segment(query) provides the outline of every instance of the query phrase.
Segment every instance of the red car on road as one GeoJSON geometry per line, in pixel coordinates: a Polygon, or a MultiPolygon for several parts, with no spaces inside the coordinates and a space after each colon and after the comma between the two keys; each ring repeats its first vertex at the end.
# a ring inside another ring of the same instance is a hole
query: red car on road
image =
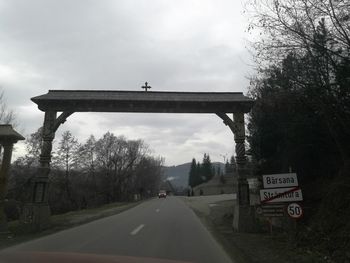
{"type": "Polygon", "coordinates": [[[158,197],[161,198],[166,198],[167,194],[166,195],[166,191],[162,190],[160,190],[158,194],[158,197]]]}

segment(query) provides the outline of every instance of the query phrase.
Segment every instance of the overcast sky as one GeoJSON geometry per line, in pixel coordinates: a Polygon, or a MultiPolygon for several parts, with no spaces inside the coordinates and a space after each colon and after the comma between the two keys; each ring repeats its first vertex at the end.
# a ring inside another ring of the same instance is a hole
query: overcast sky
{"type": "MultiPolygon", "coordinates": [[[[246,93],[249,82],[247,78],[252,71],[250,55],[246,48],[247,42],[247,22],[243,14],[241,1],[231,0],[105,0],[101,1],[97,0],[0,0],[0,85],[4,93],[8,106],[16,112],[19,125],[18,129],[26,136],[37,130],[43,123],[43,114],[29,98],[46,93],[50,89],[140,90],[144,82],[149,81],[153,91],[240,91],[246,93]]],[[[153,150],[155,155],[163,156],[167,165],[174,165],[192,161],[192,157],[201,160],[204,153],[209,153],[213,161],[223,161],[222,155],[232,155],[234,147],[233,135],[217,116],[208,114],[196,114],[74,113],[59,129],[55,140],[59,140],[61,131],[69,130],[83,143],[91,133],[98,138],[108,131],[112,132],[116,135],[124,135],[130,139],[143,139],[153,150]]],[[[21,154],[21,144],[16,149],[16,156],[21,154]]]]}

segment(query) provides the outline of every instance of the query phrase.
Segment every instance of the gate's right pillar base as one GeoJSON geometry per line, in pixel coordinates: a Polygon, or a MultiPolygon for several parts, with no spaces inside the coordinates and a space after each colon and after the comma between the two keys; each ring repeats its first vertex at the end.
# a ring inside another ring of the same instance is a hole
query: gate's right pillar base
{"type": "Polygon", "coordinates": [[[240,205],[236,203],[233,210],[233,223],[232,227],[235,232],[254,232],[256,227],[255,228],[254,212],[254,208],[250,206],[240,206],[240,205]]]}
{"type": "Polygon", "coordinates": [[[248,167],[242,167],[242,166],[237,169],[237,179],[235,184],[236,200],[233,211],[233,221],[232,225],[234,231],[239,232],[253,232],[255,229],[255,211],[254,207],[250,205],[250,195],[249,186],[247,178],[251,171],[248,167]]]}

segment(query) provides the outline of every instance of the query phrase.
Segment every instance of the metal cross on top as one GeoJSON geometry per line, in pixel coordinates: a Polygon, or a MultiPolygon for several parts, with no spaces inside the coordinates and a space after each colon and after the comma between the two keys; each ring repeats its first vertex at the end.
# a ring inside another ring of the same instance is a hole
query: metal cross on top
{"type": "Polygon", "coordinates": [[[151,86],[148,86],[148,82],[145,82],[145,86],[142,86],[143,90],[144,88],[146,93],[147,92],[149,88],[150,90],[151,88],[151,86]]]}

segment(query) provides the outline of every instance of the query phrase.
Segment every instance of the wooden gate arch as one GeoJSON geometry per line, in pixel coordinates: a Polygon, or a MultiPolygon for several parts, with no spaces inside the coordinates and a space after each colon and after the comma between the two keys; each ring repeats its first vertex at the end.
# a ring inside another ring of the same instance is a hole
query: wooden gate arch
{"type": "Polygon", "coordinates": [[[39,168],[33,182],[32,196],[30,202],[24,206],[23,222],[36,230],[44,229],[49,226],[50,212],[48,201],[48,177],[50,170],[52,143],[59,126],[65,122],[67,118],[75,112],[121,112],[166,113],[200,113],[215,114],[223,120],[224,124],[228,126],[233,133],[235,144],[235,153],[238,175],[236,184],[237,198],[237,205],[235,206],[233,227],[238,231],[246,231],[249,214],[249,189],[247,181],[247,175],[245,145],[245,132],[244,115],[250,111],[254,103],[253,99],[245,96],[240,92],[175,92],[143,91],[101,90],[49,90],[47,94],[34,97],[30,100],[36,103],[39,109],[45,113],[42,138],[42,145],[39,168]],[[234,114],[232,119],[226,114],[234,114]]]}

